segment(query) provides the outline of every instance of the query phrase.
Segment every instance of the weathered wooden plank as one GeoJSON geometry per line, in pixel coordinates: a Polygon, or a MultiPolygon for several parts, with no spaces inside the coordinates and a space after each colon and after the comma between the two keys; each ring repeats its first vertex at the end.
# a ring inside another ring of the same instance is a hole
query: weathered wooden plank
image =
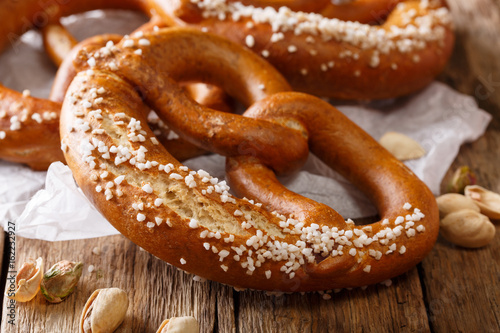
{"type": "Polygon", "coordinates": [[[279,296],[270,296],[262,292],[248,291],[240,293],[239,321],[239,332],[363,332],[372,331],[395,332],[425,332],[429,331],[423,296],[417,270],[416,268],[393,280],[393,284],[389,287],[382,285],[370,286],[365,289],[344,290],[333,294],[331,299],[325,300],[319,293],[294,294],[279,296]]]}
{"type": "MultiPolygon", "coordinates": [[[[457,34],[457,45],[447,70],[441,77],[456,89],[474,97],[480,106],[494,116],[486,134],[474,143],[464,145],[444,180],[442,187],[443,191],[454,170],[462,165],[469,165],[477,175],[479,184],[500,193],[500,123],[500,63],[498,56],[500,49],[498,34],[500,27],[500,2],[491,0],[449,0],[455,22],[457,34]]],[[[497,235],[491,244],[484,248],[472,250],[456,247],[440,237],[432,252],[422,263],[422,275],[430,327],[434,332],[496,332],[500,331],[500,318],[498,314],[500,309],[500,239],[497,235]]],[[[497,221],[496,230],[500,233],[500,225],[497,221]]]]}
{"type": "Polygon", "coordinates": [[[25,303],[17,303],[16,314],[16,326],[10,325],[2,317],[2,332],[73,332],[78,330],[78,323],[82,309],[87,299],[94,290],[99,288],[118,287],[127,291],[130,303],[126,319],[117,332],[154,332],[163,320],[175,316],[192,315],[198,319],[206,331],[212,331],[215,324],[216,312],[216,296],[220,286],[213,287],[211,282],[193,282],[193,276],[184,273],[152,256],[121,236],[112,236],[103,238],[52,243],[43,241],[18,238],[17,245],[20,250],[17,258],[19,266],[27,258],[44,257],[48,267],[62,259],[84,261],[85,267],[81,280],[75,292],[66,300],[59,304],[48,304],[40,293],[33,301],[25,303]],[[90,264],[96,268],[92,273],[87,270],[90,264]],[[93,248],[101,250],[99,255],[92,253],[93,248]]]}
{"type": "MultiPolygon", "coordinates": [[[[483,332],[496,332],[500,331],[500,274],[500,239],[497,235],[492,243],[486,247],[479,249],[466,249],[452,245],[444,239],[440,238],[430,255],[423,262],[423,279],[431,328],[436,332],[470,332],[479,330],[483,332]]],[[[500,163],[500,142],[499,121],[495,120],[487,134],[476,142],[463,147],[457,159],[451,168],[444,183],[450,178],[453,170],[462,165],[469,165],[476,173],[480,184],[495,191],[500,192],[500,171],[498,167],[500,163]]],[[[500,225],[497,221],[496,226],[497,234],[500,234],[500,225]]]]}
{"type": "Polygon", "coordinates": [[[182,315],[192,315],[198,318],[203,332],[217,331],[222,332],[248,331],[271,332],[275,331],[304,332],[316,332],[337,328],[344,331],[363,331],[381,328],[388,332],[428,330],[422,293],[416,269],[396,279],[391,287],[377,286],[337,293],[329,300],[325,300],[318,293],[270,296],[263,292],[253,291],[236,292],[232,288],[211,282],[194,282],[191,275],[185,274],[153,257],[121,236],[68,242],[48,242],[18,238],[18,246],[24,250],[18,255],[19,264],[27,258],[40,256],[44,257],[49,265],[63,258],[84,261],[87,267],[92,264],[96,269],[91,273],[86,269],[74,294],[61,304],[48,304],[40,294],[30,303],[17,304],[15,328],[3,321],[2,328],[4,332],[33,332],[42,330],[50,332],[77,330],[78,320],[86,299],[95,289],[114,286],[122,288],[128,292],[131,303],[127,317],[118,332],[153,331],[164,318],[182,315]],[[100,255],[91,253],[94,248],[99,249],[100,255]]]}
{"type": "MultiPolygon", "coordinates": [[[[217,283],[212,283],[211,287],[215,289],[217,293],[216,297],[217,301],[217,324],[214,328],[216,332],[236,332],[236,314],[239,297],[239,293],[234,291],[232,287],[227,286],[223,286],[217,283]]],[[[204,329],[208,331],[206,326],[204,329]]]]}

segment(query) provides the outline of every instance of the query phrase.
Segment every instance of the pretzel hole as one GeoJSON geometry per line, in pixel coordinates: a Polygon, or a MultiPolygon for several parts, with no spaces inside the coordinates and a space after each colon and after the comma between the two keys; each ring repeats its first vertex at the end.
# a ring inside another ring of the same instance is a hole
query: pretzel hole
{"type": "Polygon", "coordinates": [[[104,34],[114,34],[125,35],[131,33],[148,22],[148,17],[139,11],[134,11],[119,9],[99,9],[77,14],[61,17],[59,21],[45,26],[42,31],[46,50],[57,67],[62,60],[69,52],[71,48],[68,49],[67,46],[74,47],[77,42],[93,36],[104,34]]]}
{"type": "Polygon", "coordinates": [[[376,207],[365,193],[366,189],[356,187],[337,172],[333,170],[311,153],[309,158],[304,167],[302,173],[297,173],[290,176],[277,176],[279,182],[288,189],[293,190],[307,198],[322,203],[339,212],[343,217],[351,219],[355,224],[360,226],[370,224],[380,220],[380,216],[376,207]],[[322,190],[326,188],[330,189],[327,192],[322,190]]]}

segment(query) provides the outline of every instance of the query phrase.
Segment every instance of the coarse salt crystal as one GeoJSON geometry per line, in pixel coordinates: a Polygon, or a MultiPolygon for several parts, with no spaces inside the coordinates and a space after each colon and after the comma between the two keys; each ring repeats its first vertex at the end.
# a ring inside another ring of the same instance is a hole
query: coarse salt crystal
{"type": "Polygon", "coordinates": [[[195,229],[199,227],[198,221],[196,219],[192,218],[189,223],[189,227],[193,229],[195,229]]]}
{"type": "Polygon", "coordinates": [[[247,35],[245,39],[245,44],[250,48],[252,48],[255,44],[255,38],[251,35],[247,35]]]}
{"type": "Polygon", "coordinates": [[[145,192],[150,194],[153,193],[153,189],[150,184],[145,184],[142,188],[143,192],[144,190],[145,192]]]}

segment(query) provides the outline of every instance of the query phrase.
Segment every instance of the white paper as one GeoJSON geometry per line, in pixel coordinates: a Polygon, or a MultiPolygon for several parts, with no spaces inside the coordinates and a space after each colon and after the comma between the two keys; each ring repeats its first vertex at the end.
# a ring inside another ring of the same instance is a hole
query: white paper
{"type": "Polygon", "coordinates": [[[81,238],[89,238],[116,234],[117,232],[92,206],[77,186],[68,167],[59,162],[50,165],[44,189],[37,192],[28,203],[24,211],[17,221],[16,231],[18,235],[33,238],[45,239],[51,241],[81,238]]]}
{"type": "MultiPolygon", "coordinates": [[[[411,97],[368,104],[337,105],[339,109],[377,140],[387,131],[396,131],[407,135],[421,144],[427,152],[423,158],[405,162],[430,188],[437,196],[442,178],[455,158],[461,145],[475,140],[483,134],[491,118],[489,114],[479,109],[471,97],[460,94],[441,83],[434,83],[427,88],[411,97]]],[[[103,236],[117,233],[115,229],[92,207],[75,184],[68,168],[60,163],[54,163],[47,172],[34,172],[25,167],[0,161],[0,222],[15,221],[18,236],[55,241],[103,236]]],[[[311,155],[302,171],[281,181],[290,189],[335,208],[346,218],[355,218],[373,215],[376,210],[363,194],[311,155]]],[[[34,96],[46,97],[50,87],[54,70],[42,52],[39,36],[31,33],[24,36],[21,44],[16,44],[8,53],[0,57],[0,77],[4,85],[19,90],[29,88],[34,96]],[[21,70],[11,71],[12,67],[21,70]]],[[[130,26],[139,26],[145,19],[141,16],[119,11],[102,13],[98,12],[67,19],[66,24],[73,33],[81,38],[104,31],[124,34],[130,31],[130,26]],[[102,26],[102,15],[106,16],[113,25],[112,31],[102,26]],[[98,29],[88,30],[81,25],[98,29]]],[[[193,170],[204,169],[220,179],[224,178],[224,158],[220,156],[205,156],[185,162],[193,170]]]]}

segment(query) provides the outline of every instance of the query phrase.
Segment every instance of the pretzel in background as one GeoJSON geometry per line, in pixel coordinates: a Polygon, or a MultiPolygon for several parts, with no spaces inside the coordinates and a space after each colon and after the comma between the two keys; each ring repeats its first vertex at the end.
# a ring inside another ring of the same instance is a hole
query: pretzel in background
{"type": "Polygon", "coordinates": [[[392,98],[412,93],[428,85],[444,68],[452,51],[454,40],[451,16],[443,0],[413,0],[399,1],[377,0],[355,0],[342,4],[335,5],[328,1],[278,1],[266,0],[258,1],[246,0],[242,2],[230,0],[171,0],[157,3],[157,12],[170,18],[169,25],[187,26],[220,35],[245,46],[266,59],[280,71],[296,90],[324,97],[361,100],[392,98]],[[283,3],[295,8],[314,12],[303,12],[284,7],[276,8],[259,6],[273,5],[278,7],[283,3]],[[346,21],[342,19],[360,20],[360,22],[346,21]]]}
{"type": "MultiPolygon", "coordinates": [[[[118,35],[105,35],[92,37],[80,43],[59,23],[61,17],[96,9],[126,9],[140,11],[149,16],[150,21],[137,29],[135,33],[154,30],[165,26],[163,20],[154,14],[154,9],[149,2],[139,0],[113,1],[92,0],[88,1],[41,1],[37,0],[15,1],[1,0],[0,5],[0,19],[3,23],[0,27],[0,50],[14,42],[26,31],[33,28],[41,29],[45,48],[50,58],[59,68],[48,100],[31,96],[27,90],[21,93],[0,85],[0,159],[26,164],[35,170],[46,170],[52,162],[65,160],[60,149],[59,124],[59,113],[66,89],[76,73],[73,68],[73,57],[84,48],[89,51],[118,41],[123,37],[118,35]]],[[[178,139],[176,134],[171,132],[153,113],[152,118],[159,140],[166,144],[174,155],[182,160],[205,153],[191,144],[178,139]]],[[[187,87],[192,97],[203,104],[226,111],[231,108],[229,98],[214,87],[209,87],[199,84],[187,87]]]]}

